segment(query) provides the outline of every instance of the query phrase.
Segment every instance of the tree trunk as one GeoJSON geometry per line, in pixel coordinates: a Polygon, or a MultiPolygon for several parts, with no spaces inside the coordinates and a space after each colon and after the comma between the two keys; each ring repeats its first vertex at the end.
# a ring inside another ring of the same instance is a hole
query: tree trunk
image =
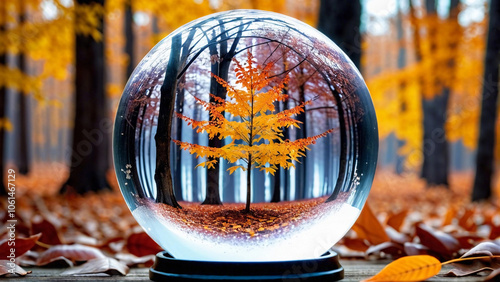
{"type": "MultiPolygon", "coordinates": [[[[105,71],[103,41],[96,42],[91,36],[76,34],[75,91],[75,101],[76,105],[70,173],[68,179],[59,192],[63,193],[69,190],[81,194],[91,191],[99,191],[105,189],[111,189],[106,179],[106,173],[109,167],[109,130],[111,121],[106,116],[106,103],[104,87],[105,71]]],[[[76,4],[81,5],[97,3],[104,6],[104,0],[78,0],[76,4]]],[[[100,31],[103,32],[103,18],[100,17],[100,31]]]]}
{"type": "MultiPolygon", "coordinates": [[[[280,166],[278,166],[278,168],[275,173],[272,177],[273,183],[273,191],[271,199],[271,202],[280,202],[281,194],[281,178],[284,172],[284,169],[280,166]]],[[[276,112],[278,113],[282,111],[280,105],[283,104],[279,101],[275,101],[274,103],[275,111],[276,112]]],[[[279,142],[279,140],[274,140],[274,142],[279,142]]],[[[285,88],[281,91],[286,91],[285,88]]]]}
{"type": "MultiPolygon", "coordinates": [[[[300,163],[297,163],[295,170],[296,195],[298,200],[300,199],[304,199],[306,195],[306,191],[307,179],[306,180],[307,172],[307,150],[304,150],[304,156],[300,159],[300,163]]],[[[300,125],[300,129],[296,129],[296,140],[300,139],[307,138],[307,126],[306,111],[304,108],[304,111],[296,115],[296,119],[300,125]]],[[[298,103],[300,104],[305,102],[305,85],[306,81],[303,81],[301,85],[298,87],[299,91],[298,103]]],[[[304,77],[304,73],[302,68],[300,69],[302,78],[304,77]]]]}
{"type": "MultiPolygon", "coordinates": [[[[214,44],[209,46],[210,55],[218,60],[213,61],[211,67],[211,72],[225,81],[228,81],[229,69],[232,59],[234,56],[242,31],[242,27],[239,28],[239,31],[231,46],[230,50],[228,50],[226,33],[223,22],[220,22],[221,34],[219,44],[214,44]],[[220,51],[216,50],[219,45],[220,51]]],[[[212,169],[207,169],[207,177],[206,198],[202,204],[217,205],[221,205],[220,194],[219,190],[220,184],[220,161],[218,161],[212,169]]],[[[222,87],[212,76],[210,84],[210,93],[222,99],[226,99],[226,89],[222,87]]],[[[222,147],[224,141],[217,138],[209,139],[208,146],[218,148],[222,147]]],[[[215,102],[214,98],[210,97],[210,101],[211,103],[215,102]]],[[[213,34],[214,39],[212,40],[216,41],[215,34],[213,34]]]]}
{"type": "Polygon", "coordinates": [[[492,194],[492,178],[494,169],[495,125],[497,114],[499,83],[500,45],[500,0],[491,0],[489,16],[488,37],[487,41],[484,68],[484,76],[481,107],[480,126],[476,160],[476,171],[472,195],[472,201],[488,200],[492,194]]]}
{"type": "Polygon", "coordinates": [[[158,119],[158,123],[157,132],[155,136],[156,146],[156,161],[155,180],[157,187],[157,195],[156,202],[163,203],[177,208],[181,208],[175,197],[173,187],[170,161],[171,135],[172,120],[177,83],[177,77],[181,64],[180,59],[182,38],[182,34],[178,34],[172,38],[170,54],[165,74],[165,78],[161,88],[160,107],[158,119]]]}
{"type": "MultiPolygon", "coordinates": [[[[422,98],[423,118],[423,129],[424,133],[423,138],[423,162],[421,175],[426,181],[429,187],[438,186],[442,186],[449,187],[448,179],[449,171],[449,147],[445,132],[446,114],[448,110],[449,99],[451,90],[444,82],[435,77],[432,78],[435,90],[442,93],[431,93],[432,98],[422,98]]],[[[461,33],[460,29],[457,28],[453,42],[449,43],[450,58],[446,63],[453,76],[455,65],[454,55],[456,51],[461,33]]],[[[436,54],[437,48],[438,25],[432,22],[427,26],[430,44],[430,54],[436,54]]],[[[455,0],[450,2],[450,16],[449,20],[457,27],[459,27],[458,22],[458,1],[455,0]]],[[[435,0],[426,0],[427,17],[429,17],[437,19],[436,5],[435,0]]]]}
{"type": "Polygon", "coordinates": [[[347,1],[341,0],[321,0],[320,5],[320,9],[318,23],[318,30],[322,32],[336,43],[350,58],[358,69],[361,69],[361,39],[360,30],[361,8],[360,0],[347,1]]]}
{"type": "MultiPolygon", "coordinates": [[[[4,170],[5,170],[4,163],[5,163],[4,156],[5,134],[5,127],[0,125],[0,196],[6,196],[7,192],[4,179],[5,175],[4,170]]],[[[7,118],[5,109],[6,101],[6,88],[4,84],[0,84],[0,119],[4,120],[7,118]]],[[[4,1],[0,1],[0,32],[4,32],[6,28],[5,22],[7,13],[6,12],[6,4],[4,1]]],[[[7,65],[7,57],[5,53],[0,53],[0,65],[5,66],[7,65]]]]}
{"type": "MultiPolygon", "coordinates": [[[[399,1],[396,2],[397,6],[397,17],[396,21],[397,29],[397,38],[399,43],[398,52],[397,65],[399,70],[403,70],[406,65],[406,48],[403,44],[404,38],[403,17],[399,1]]],[[[405,126],[401,120],[401,115],[406,111],[405,94],[406,85],[405,82],[400,82],[397,89],[398,95],[400,113],[399,124],[398,124],[400,128],[405,126]]],[[[400,155],[399,150],[404,146],[406,142],[402,139],[397,136],[397,145],[398,151],[396,155],[396,172],[398,175],[404,173],[404,164],[406,160],[405,156],[400,155]]]]}
{"type": "MultiPolygon", "coordinates": [[[[359,0],[349,1],[341,1],[321,0],[318,24],[318,29],[339,45],[339,46],[351,59],[357,68],[361,70],[361,38],[360,31],[361,5],[359,0]]],[[[349,186],[345,184],[353,181],[355,165],[351,166],[351,171],[347,171],[349,161],[347,141],[348,141],[346,122],[351,122],[348,113],[348,109],[344,109],[343,102],[333,86],[329,85],[339,109],[338,114],[340,134],[341,152],[340,150],[339,176],[336,181],[334,191],[327,201],[332,201],[336,199],[340,191],[349,186]]]]}

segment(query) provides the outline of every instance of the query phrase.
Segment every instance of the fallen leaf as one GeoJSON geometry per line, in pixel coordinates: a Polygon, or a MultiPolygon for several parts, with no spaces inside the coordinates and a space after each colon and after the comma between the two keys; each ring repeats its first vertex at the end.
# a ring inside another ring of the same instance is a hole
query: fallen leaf
{"type": "Polygon", "coordinates": [[[82,245],[75,244],[73,245],[60,245],[54,246],[50,248],[41,254],[37,261],[37,266],[43,266],[61,259],[64,258],[74,263],[78,262],[82,262],[97,258],[105,258],[104,254],[100,250],[96,248],[82,245]]]}
{"type": "Polygon", "coordinates": [[[370,247],[369,247],[366,253],[369,257],[371,255],[383,253],[384,255],[380,257],[385,257],[385,255],[390,255],[393,258],[398,258],[406,255],[403,245],[397,243],[391,242],[386,242],[370,247]]]}
{"type": "Polygon", "coordinates": [[[492,225],[491,228],[490,233],[488,238],[492,240],[496,239],[496,238],[500,237],[500,225],[492,225]]]}
{"type": "Polygon", "coordinates": [[[432,229],[424,224],[419,224],[416,228],[416,233],[419,238],[421,243],[430,249],[437,252],[447,259],[452,257],[459,251],[461,247],[457,239],[448,234],[441,231],[432,229]]]}
{"type": "Polygon", "coordinates": [[[11,248],[15,248],[15,257],[19,257],[34,247],[41,236],[41,234],[35,234],[37,235],[33,235],[28,238],[15,238],[15,241],[8,241],[8,239],[3,239],[5,240],[0,241],[0,260],[6,259],[9,260],[8,256],[11,255],[11,251],[10,253],[11,248]],[[9,245],[9,242],[15,242],[15,246],[13,246],[9,245]]]}
{"type": "Polygon", "coordinates": [[[0,260],[0,277],[3,277],[9,275],[16,274],[20,276],[26,276],[26,275],[31,273],[31,271],[26,271],[15,263],[12,263],[8,260],[0,260]]]}
{"type": "Polygon", "coordinates": [[[59,275],[66,276],[81,276],[86,275],[97,274],[120,275],[125,276],[129,272],[129,268],[124,263],[120,262],[115,259],[107,257],[92,259],[81,265],[67,270],[59,275]]]}
{"type": "Polygon", "coordinates": [[[498,281],[498,277],[500,274],[500,268],[497,268],[495,269],[486,277],[484,281],[498,281]]]}
{"type": "Polygon", "coordinates": [[[421,244],[415,243],[408,242],[404,243],[404,249],[407,254],[407,255],[411,256],[420,255],[428,255],[429,253],[429,248],[421,244]]]}
{"type": "Polygon", "coordinates": [[[408,213],[408,210],[406,209],[394,214],[390,215],[387,220],[386,224],[389,226],[390,226],[396,230],[396,231],[400,231],[401,227],[403,224],[406,217],[408,213]]]}
{"type": "Polygon", "coordinates": [[[32,233],[36,234],[37,233],[42,233],[42,235],[39,241],[45,244],[52,246],[57,245],[61,245],[62,243],[56,228],[55,227],[52,223],[45,219],[43,219],[40,221],[32,222],[32,233]]]}
{"type": "Polygon", "coordinates": [[[138,257],[134,255],[126,253],[119,253],[115,255],[115,258],[121,262],[125,263],[126,265],[130,267],[139,265],[149,267],[154,263],[155,255],[149,255],[141,257],[138,257]]]}
{"type": "Polygon", "coordinates": [[[488,271],[495,270],[500,268],[500,260],[497,255],[500,255],[500,246],[494,243],[490,242],[482,242],[464,254],[461,258],[450,261],[454,268],[449,271],[446,275],[449,276],[458,276],[458,277],[470,275],[483,271],[488,271]]]}
{"type": "Polygon", "coordinates": [[[494,243],[490,242],[483,242],[468,251],[463,255],[462,254],[462,258],[469,257],[489,256],[500,255],[500,246],[494,243]]]}
{"type": "Polygon", "coordinates": [[[164,250],[144,232],[139,233],[134,233],[130,235],[127,239],[127,248],[130,253],[139,257],[153,254],[155,255],[159,252],[164,250]]]}
{"type": "Polygon", "coordinates": [[[420,255],[416,256],[409,256],[400,258],[392,262],[386,266],[376,275],[363,281],[420,281],[425,280],[438,274],[441,269],[441,263],[434,257],[426,255],[420,255]]]}
{"type": "Polygon", "coordinates": [[[367,245],[366,240],[358,238],[347,238],[347,237],[343,239],[343,245],[347,247],[352,250],[356,251],[365,252],[369,247],[369,245],[367,245]]]}
{"type": "Polygon", "coordinates": [[[457,234],[453,235],[458,241],[462,249],[468,249],[472,248],[477,245],[477,242],[485,240],[484,239],[484,238],[473,233],[460,233],[462,234],[457,234]]]}
{"type": "Polygon", "coordinates": [[[469,208],[465,210],[463,214],[459,219],[458,221],[458,225],[464,228],[465,230],[470,231],[476,231],[474,230],[478,227],[474,224],[473,220],[474,210],[473,208],[469,208]]]}
{"type": "Polygon", "coordinates": [[[497,269],[500,265],[500,264],[495,265],[495,267],[488,266],[482,261],[478,260],[474,260],[467,264],[461,263],[453,263],[454,268],[448,271],[445,275],[445,276],[454,277],[460,277],[472,275],[482,271],[490,271],[494,269],[496,267],[497,269]]]}
{"type": "Polygon", "coordinates": [[[406,242],[410,241],[409,237],[408,236],[404,234],[399,232],[390,226],[387,226],[385,229],[386,234],[387,234],[391,241],[399,244],[403,244],[406,242]]]}
{"type": "Polygon", "coordinates": [[[357,220],[352,228],[360,238],[368,240],[372,245],[377,245],[391,240],[390,239],[381,224],[376,217],[367,203],[366,203],[357,220]]]}

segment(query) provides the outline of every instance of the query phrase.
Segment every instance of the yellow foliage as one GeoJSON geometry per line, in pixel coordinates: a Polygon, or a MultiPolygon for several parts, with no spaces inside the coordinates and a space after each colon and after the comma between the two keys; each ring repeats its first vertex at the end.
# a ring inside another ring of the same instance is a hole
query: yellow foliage
{"type": "Polygon", "coordinates": [[[480,106],[485,40],[486,20],[465,26],[459,26],[458,22],[452,19],[441,19],[436,16],[425,15],[410,22],[408,18],[403,18],[403,29],[407,31],[408,24],[419,27],[426,32],[420,32],[420,45],[416,46],[411,34],[398,41],[392,32],[378,36],[366,35],[363,44],[363,64],[364,74],[376,108],[379,127],[379,134],[382,139],[393,133],[401,140],[405,141],[404,147],[399,150],[398,154],[407,156],[407,167],[416,169],[422,160],[422,99],[431,99],[447,87],[451,92],[445,126],[446,138],[451,141],[461,140],[468,148],[475,148],[478,134],[478,121],[480,106]],[[400,48],[405,48],[407,64],[400,70],[395,62],[391,65],[386,62],[389,57],[394,58],[400,48]],[[421,55],[420,62],[415,54],[421,55]]]}
{"type": "MultiPolygon", "coordinates": [[[[293,116],[303,112],[307,102],[298,105],[291,109],[279,112],[275,110],[274,102],[287,100],[288,96],[282,92],[289,78],[283,79],[277,82],[271,87],[270,73],[273,63],[269,63],[263,67],[255,64],[253,56],[248,49],[246,63],[242,64],[238,60],[234,59],[237,86],[232,86],[218,76],[213,75],[219,84],[226,88],[228,100],[211,95],[215,102],[207,102],[195,97],[198,103],[209,113],[213,120],[207,121],[198,121],[178,113],[177,115],[199,133],[204,132],[208,133],[210,139],[218,138],[223,139],[227,138],[231,142],[220,148],[199,145],[177,140],[172,140],[183,149],[208,160],[197,165],[202,167],[213,168],[215,164],[221,157],[233,164],[241,160],[245,161],[249,169],[258,168],[272,174],[280,167],[287,168],[294,167],[293,162],[304,156],[304,151],[318,139],[324,137],[334,130],[329,130],[318,135],[311,137],[294,140],[283,140],[282,128],[292,126],[299,128],[298,123],[293,116]],[[235,120],[227,120],[224,113],[231,115],[235,120]],[[265,86],[269,88],[266,92],[261,92],[265,86]],[[243,143],[237,143],[240,139],[243,143]]],[[[236,165],[227,170],[232,173],[239,168],[245,170],[244,166],[236,165]]]]}

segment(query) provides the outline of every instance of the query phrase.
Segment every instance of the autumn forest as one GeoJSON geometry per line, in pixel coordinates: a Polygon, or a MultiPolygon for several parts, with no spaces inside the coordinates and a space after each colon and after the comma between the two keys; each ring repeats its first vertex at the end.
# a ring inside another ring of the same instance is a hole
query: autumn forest
{"type": "MultiPolygon", "coordinates": [[[[0,218],[4,227],[0,232],[0,266],[9,270],[9,231],[9,220],[16,220],[15,238],[19,243],[14,264],[25,268],[55,266],[82,273],[101,273],[91,263],[97,259],[110,264],[104,273],[125,276],[131,268],[150,266],[156,253],[165,248],[175,256],[185,254],[158,238],[177,228],[190,228],[203,236],[198,247],[195,236],[170,240],[172,245],[193,240],[192,252],[203,253],[206,237],[221,244],[239,239],[232,260],[257,256],[261,238],[275,240],[275,249],[288,248],[277,239],[285,233],[300,237],[305,225],[327,219],[317,215],[332,210],[343,214],[346,203],[362,212],[351,229],[321,232],[339,233],[334,250],[346,259],[389,259],[425,255],[430,274],[425,279],[439,273],[454,276],[475,275],[478,263],[492,271],[488,279],[496,279],[500,249],[496,244],[500,235],[498,166],[500,158],[499,82],[500,52],[500,0],[358,0],[250,0],[6,0],[0,1],[0,178],[0,218]],[[204,16],[237,9],[254,9],[284,14],[310,25],[306,27],[273,14],[255,15],[250,11],[204,16]],[[158,217],[172,218],[161,222],[164,230],[152,231],[143,207],[158,217]],[[490,252],[490,260],[463,266],[461,259],[490,252]],[[328,38],[346,54],[323,42],[328,38]],[[248,253],[245,244],[257,246],[248,253]],[[194,24],[181,26],[205,16],[194,24]],[[314,27],[326,36],[315,34],[314,27]]],[[[408,265],[419,265],[410,259],[398,266],[401,272],[408,265]]],[[[383,273],[367,281],[384,281],[383,273]]],[[[29,272],[16,268],[16,275],[26,276],[29,272]]],[[[0,267],[0,276],[14,274],[0,267]]],[[[207,253],[220,251],[206,247],[207,253]]]]}

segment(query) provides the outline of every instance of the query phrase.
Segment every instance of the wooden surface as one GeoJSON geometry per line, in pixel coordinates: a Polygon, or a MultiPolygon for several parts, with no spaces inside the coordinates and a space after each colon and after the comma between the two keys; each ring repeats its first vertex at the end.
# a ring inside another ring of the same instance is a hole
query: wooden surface
{"type": "MultiPolygon", "coordinates": [[[[132,268],[130,272],[127,276],[109,276],[105,277],[93,276],[59,276],[65,269],[28,268],[23,268],[26,270],[32,270],[33,272],[25,277],[18,277],[10,279],[17,282],[26,281],[89,281],[149,281],[148,270],[147,268],[132,268]]],[[[374,275],[384,267],[389,261],[377,261],[373,262],[358,260],[340,260],[345,270],[345,278],[341,281],[348,282],[360,281],[374,275]]],[[[463,281],[482,281],[481,277],[475,276],[461,278],[445,277],[441,275],[449,270],[448,266],[441,271],[441,274],[428,280],[429,281],[445,281],[450,282],[463,281]]]]}

